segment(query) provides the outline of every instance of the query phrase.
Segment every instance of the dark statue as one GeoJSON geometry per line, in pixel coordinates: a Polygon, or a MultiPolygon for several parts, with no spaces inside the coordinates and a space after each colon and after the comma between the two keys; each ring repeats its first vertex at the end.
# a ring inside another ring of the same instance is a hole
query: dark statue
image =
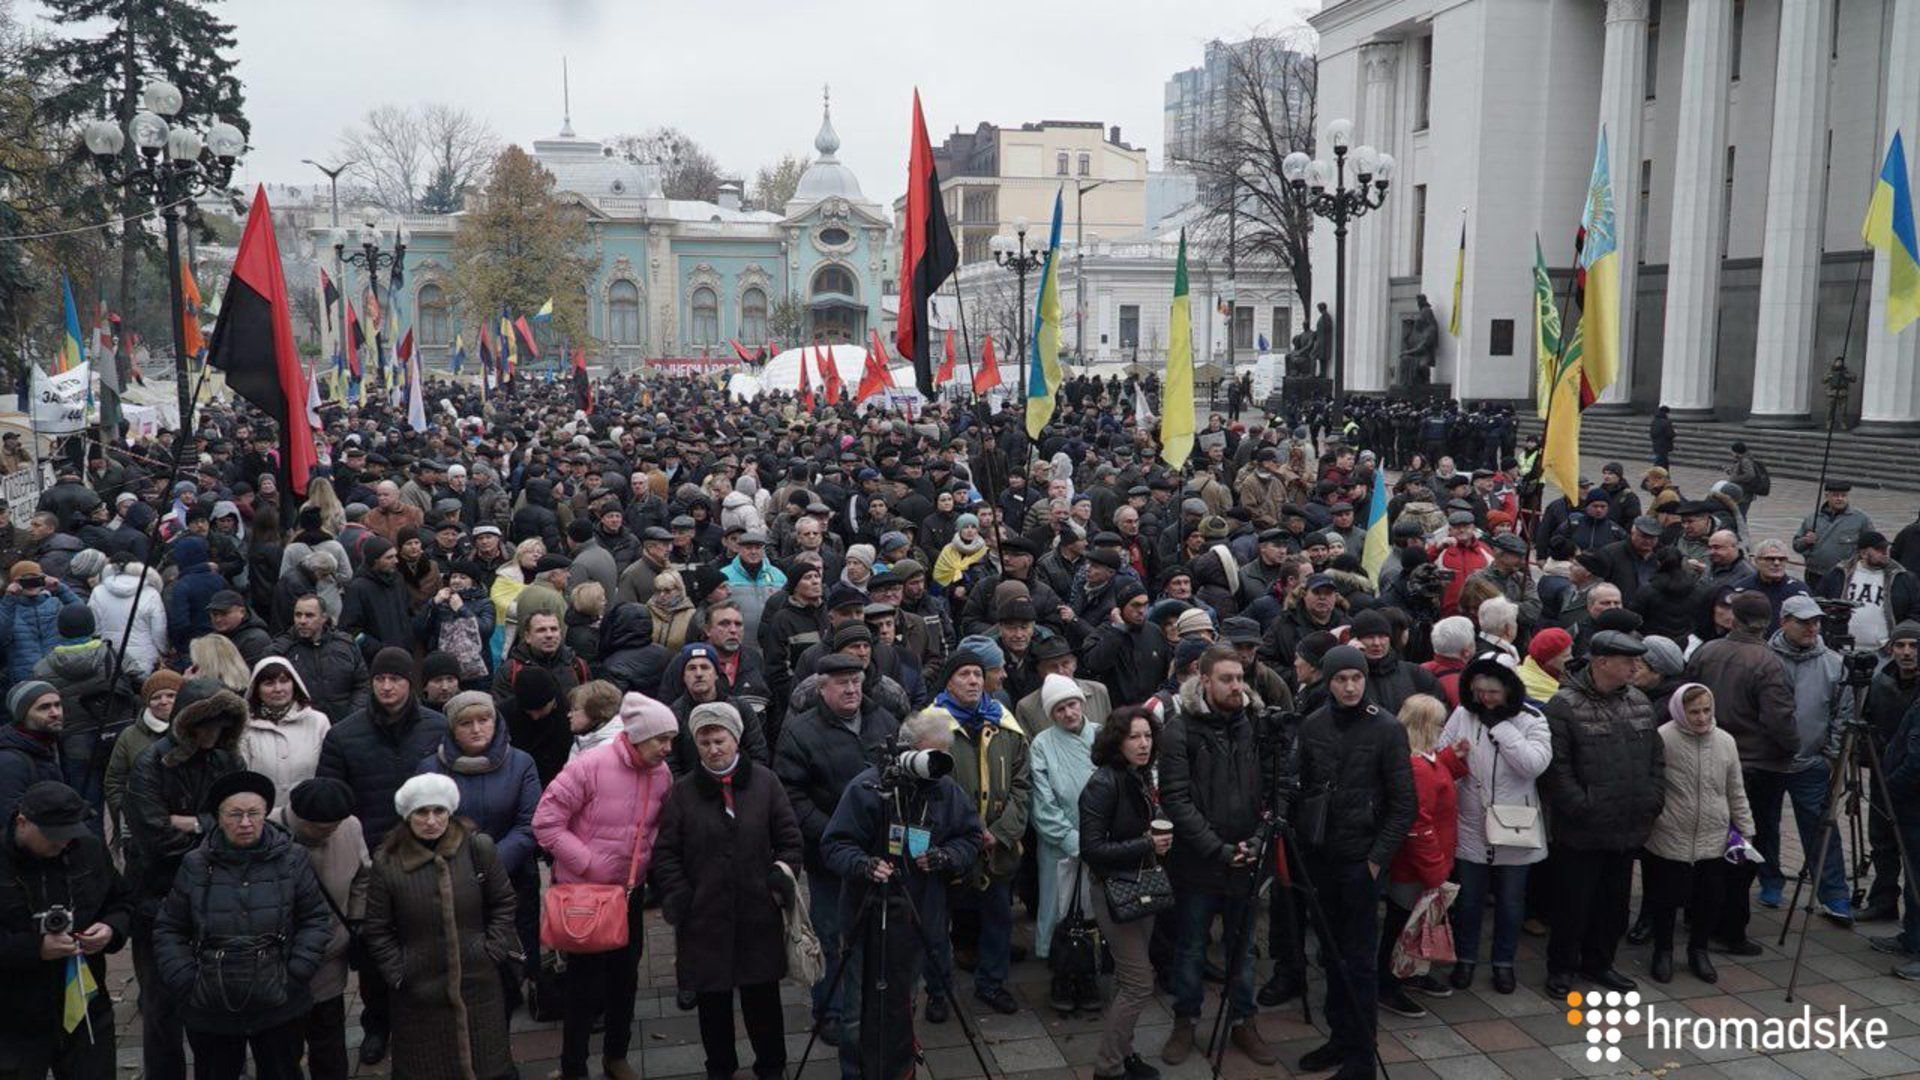
{"type": "Polygon", "coordinates": [[[1399,357],[1399,383],[1404,386],[1422,385],[1430,381],[1440,341],[1440,326],[1426,294],[1421,294],[1416,297],[1417,310],[1412,318],[1403,323],[1402,346],[1399,357]]]}

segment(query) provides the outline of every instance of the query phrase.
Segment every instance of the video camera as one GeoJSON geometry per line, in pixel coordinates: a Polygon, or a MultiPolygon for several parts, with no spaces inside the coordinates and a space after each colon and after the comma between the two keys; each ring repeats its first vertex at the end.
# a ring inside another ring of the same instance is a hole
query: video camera
{"type": "Polygon", "coordinates": [[[1849,631],[1853,612],[1862,606],[1861,602],[1844,599],[1814,598],[1822,611],[1821,633],[1824,644],[1842,657],[1845,671],[1845,683],[1850,687],[1865,687],[1870,685],[1881,658],[1876,651],[1857,649],[1855,640],[1849,631]]]}

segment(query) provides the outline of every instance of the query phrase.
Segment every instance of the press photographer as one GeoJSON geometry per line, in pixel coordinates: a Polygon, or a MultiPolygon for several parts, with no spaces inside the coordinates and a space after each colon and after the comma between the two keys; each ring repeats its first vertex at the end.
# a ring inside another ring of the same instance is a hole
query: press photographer
{"type": "Polygon", "coordinates": [[[944,894],[947,883],[969,872],[980,854],[981,821],[961,788],[949,776],[953,735],[949,717],[936,709],[919,712],[901,725],[899,740],[907,748],[858,773],[847,787],[819,841],[826,868],[844,883],[839,905],[844,951],[829,959],[829,980],[839,980],[841,1072],[844,1079],[905,1075],[914,1058],[913,992],[920,975],[927,934],[944,934],[944,894]],[[885,995],[863,995],[863,989],[881,983],[884,971],[885,995]]]}
{"type": "Polygon", "coordinates": [[[104,844],[87,826],[91,811],[84,799],[61,783],[43,781],[28,788],[17,804],[0,851],[0,999],[0,1071],[9,1077],[38,1078],[51,1073],[70,1080],[110,1080],[116,1073],[113,1003],[106,992],[106,953],[124,945],[131,918],[131,894],[111,863],[104,844]],[[83,958],[94,987],[83,1016],[70,1025],[63,1016],[68,972],[74,957],[83,958]]]}

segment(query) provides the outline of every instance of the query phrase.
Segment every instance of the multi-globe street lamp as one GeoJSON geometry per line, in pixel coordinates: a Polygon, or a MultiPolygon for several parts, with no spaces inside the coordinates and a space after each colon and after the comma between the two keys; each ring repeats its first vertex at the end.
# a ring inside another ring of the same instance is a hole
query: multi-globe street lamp
{"type": "Polygon", "coordinates": [[[1020,371],[1024,372],[1028,349],[1027,334],[1027,276],[1043,266],[1046,256],[1045,248],[1029,245],[1027,238],[1030,223],[1022,216],[1015,223],[1016,236],[1010,237],[997,233],[989,242],[990,251],[996,264],[1016,275],[1018,294],[1016,309],[1016,352],[1020,371]]]}
{"type": "MultiPolygon", "coordinates": [[[[348,230],[339,227],[332,230],[333,246],[337,263],[360,270],[376,300],[380,293],[379,274],[384,269],[390,271],[388,283],[389,306],[403,283],[405,257],[409,232],[403,223],[396,223],[392,231],[390,248],[382,250],[383,232],[376,222],[369,220],[360,228],[357,238],[358,250],[348,252],[350,236],[348,230]]],[[[342,282],[343,304],[345,299],[345,283],[342,282]]],[[[380,358],[376,358],[376,363],[385,362],[380,358]]]]}
{"type": "MultiPolygon", "coordinates": [[[[182,207],[206,193],[226,190],[247,140],[234,124],[216,120],[204,134],[182,121],[169,121],[179,113],[184,102],[179,88],[163,80],[152,80],[141,89],[140,106],[123,129],[114,119],[101,117],[88,123],[82,135],[100,173],[112,184],[126,189],[158,210],[163,220],[170,299],[170,319],[182,435],[192,431],[192,401],[182,320],[186,317],[180,273],[179,231],[182,207]],[[138,153],[131,161],[121,155],[129,139],[138,153]]],[[[174,445],[182,450],[189,440],[181,438],[174,445]]]]}
{"type": "Polygon", "coordinates": [[[1391,155],[1378,152],[1371,145],[1352,146],[1353,124],[1340,118],[1328,124],[1324,135],[1335,153],[1332,164],[1298,151],[1289,154],[1282,163],[1282,174],[1297,205],[1333,223],[1336,252],[1335,295],[1331,432],[1340,433],[1344,431],[1344,344],[1347,334],[1345,299],[1346,269],[1346,241],[1350,223],[1382,205],[1396,164],[1391,155]],[[1347,187],[1349,158],[1358,184],[1347,187]]]}

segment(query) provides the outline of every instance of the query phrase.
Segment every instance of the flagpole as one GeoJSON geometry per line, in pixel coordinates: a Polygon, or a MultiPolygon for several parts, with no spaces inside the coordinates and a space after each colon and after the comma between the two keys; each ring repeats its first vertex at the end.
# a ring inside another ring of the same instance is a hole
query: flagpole
{"type": "Polygon", "coordinates": [[[1003,484],[994,482],[993,467],[995,446],[992,438],[985,401],[975,390],[975,374],[972,348],[966,322],[964,303],[960,294],[959,275],[957,271],[950,277],[961,329],[963,351],[967,359],[969,375],[968,390],[974,393],[974,410],[981,435],[980,467],[987,487],[983,493],[995,511],[996,527],[989,532],[996,556],[1004,573],[1005,561],[999,534],[1005,523],[1000,520],[1001,512],[997,499],[1003,484]]]}
{"type": "MultiPolygon", "coordinates": [[[[1574,265],[1570,271],[1565,292],[1560,303],[1560,317],[1561,329],[1554,359],[1555,385],[1560,377],[1559,370],[1574,330],[1569,323],[1568,318],[1578,277],[1579,246],[1576,242],[1574,265]]],[[[1541,510],[1540,504],[1544,485],[1538,483],[1544,471],[1546,452],[1545,445],[1558,396],[1553,387],[1549,387],[1547,410],[1542,422],[1542,446],[1525,479],[1534,486],[1535,504],[1533,511],[1537,522],[1541,510]]],[[[1573,464],[1577,475],[1581,467],[1577,459],[1573,464]]],[[[1571,493],[1563,491],[1563,496],[1571,500],[1571,493]]]]}

